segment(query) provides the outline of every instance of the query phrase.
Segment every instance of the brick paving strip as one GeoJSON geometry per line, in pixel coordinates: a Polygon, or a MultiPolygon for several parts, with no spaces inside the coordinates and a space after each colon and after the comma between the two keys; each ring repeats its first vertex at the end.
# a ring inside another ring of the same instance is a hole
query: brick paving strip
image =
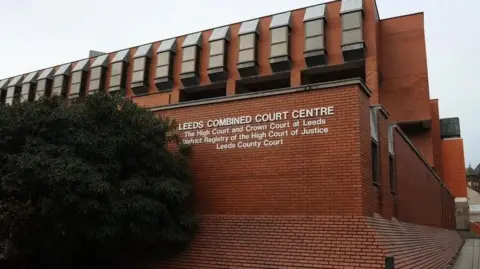
{"type": "Polygon", "coordinates": [[[480,239],[466,239],[465,243],[454,265],[453,269],[480,269],[480,239]]]}

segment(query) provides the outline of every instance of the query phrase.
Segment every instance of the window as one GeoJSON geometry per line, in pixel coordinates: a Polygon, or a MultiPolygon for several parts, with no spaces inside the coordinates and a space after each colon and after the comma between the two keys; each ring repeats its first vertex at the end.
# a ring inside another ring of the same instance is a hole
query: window
{"type": "Polygon", "coordinates": [[[209,68],[212,68],[225,67],[226,63],[225,58],[225,52],[226,40],[222,39],[223,40],[218,40],[210,42],[210,53],[209,64],[209,68]]]}
{"type": "Polygon", "coordinates": [[[345,63],[346,62],[365,59],[365,47],[363,41],[363,1],[342,0],[341,7],[342,35],[342,52],[345,63]]]}
{"type": "Polygon", "coordinates": [[[98,66],[99,67],[96,67],[92,69],[91,70],[90,75],[90,79],[92,80],[96,80],[101,78],[102,71],[102,67],[98,66]]]}
{"type": "Polygon", "coordinates": [[[183,48],[182,67],[182,73],[189,73],[196,72],[196,53],[197,47],[195,46],[189,46],[191,47],[187,47],[183,48]]]}
{"type": "Polygon", "coordinates": [[[82,79],[82,72],[80,71],[76,72],[75,71],[72,75],[72,84],[76,84],[81,83],[82,79]]]}
{"type": "Polygon", "coordinates": [[[256,61],[255,53],[256,43],[256,38],[255,33],[251,33],[251,34],[244,35],[239,37],[240,43],[239,57],[238,62],[240,63],[256,61]]]}
{"type": "Polygon", "coordinates": [[[379,156],[379,149],[378,142],[377,142],[374,140],[371,141],[372,161],[372,180],[374,184],[379,185],[380,183],[380,175],[379,156]]]}
{"type": "Polygon", "coordinates": [[[123,62],[115,62],[117,63],[113,63],[111,69],[111,75],[113,76],[120,75],[122,74],[122,70],[123,62]]]}
{"type": "MultiPolygon", "coordinates": [[[[141,57],[139,58],[135,58],[134,61],[133,68],[132,83],[142,82],[147,84],[148,80],[149,73],[148,73],[150,62],[150,58],[145,57],[141,57]]],[[[132,89],[137,87],[135,86],[141,86],[139,85],[132,85],[132,89]]],[[[144,91],[140,91],[142,92],[136,92],[136,94],[144,93],[144,91]]],[[[143,89],[146,90],[148,89],[143,89]]]]}
{"type": "Polygon", "coordinates": [[[390,185],[390,189],[392,193],[396,193],[396,166],[395,157],[391,155],[389,155],[389,173],[390,185]]]}
{"type": "Polygon", "coordinates": [[[47,84],[47,80],[46,79],[42,79],[37,82],[37,88],[36,93],[35,100],[37,100],[46,95],[45,94],[47,84]]]}
{"type": "Polygon", "coordinates": [[[66,80],[65,77],[60,75],[61,76],[55,76],[54,78],[52,92],[53,95],[59,95],[63,97],[65,96],[65,84],[66,80]]]}
{"type": "Polygon", "coordinates": [[[324,42],[324,19],[321,19],[317,20],[309,21],[305,22],[305,35],[306,39],[305,52],[309,52],[314,51],[323,50],[325,49],[324,42]]]}

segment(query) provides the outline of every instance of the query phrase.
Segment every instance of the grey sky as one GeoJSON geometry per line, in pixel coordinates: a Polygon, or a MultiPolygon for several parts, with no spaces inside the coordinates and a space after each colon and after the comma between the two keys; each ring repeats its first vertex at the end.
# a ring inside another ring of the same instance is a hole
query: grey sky
{"type": "MultiPolygon", "coordinates": [[[[162,1],[158,0],[87,0],[75,1],[53,0],[2,0],[0,4],[0,32],[2,36],[0,43],[0,79],[55,65],[87,57],[90,48],[107,52],[180,35],[204,29],[309,5],[324,2],[320,0],[242,0],[238,1],[208,0],[195,1],[191,0],[162,1]]],[[[473,34],[471,27],[480,24],[478,13],[480,2],[473,0],[459,0],[454,2],[443,0],[377,0],[381,19],[421,11],[425,11],[426,34],[431,98],[440,98],[440,117],[460,117],[463,137],[465,141],[466,163],[476,164],[480,162],[480,124],[476,117],[479,112],[480,94],[476,81],[480,56],[478,52],[480,35],[473,34]]]]}

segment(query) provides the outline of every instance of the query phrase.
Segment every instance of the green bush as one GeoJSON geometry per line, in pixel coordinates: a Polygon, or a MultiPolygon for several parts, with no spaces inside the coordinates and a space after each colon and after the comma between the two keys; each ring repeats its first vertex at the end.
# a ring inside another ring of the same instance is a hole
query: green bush
{"type": "Polygon", "coordinates": [[[192,189],[187,163],[188,148],[180,143],[175,133],[175,122],[168,119],[163,119],[127,100],[97,94],[88,97],[80,104],[66,106],[61,98],[55,97],[34,102],[0,107],[0,258],[12,268],[74,268],[98,264],[112,265],[127,258],[142,258],[147,255],[158,257],[174,254],[187,245],[196,232],[196,221],[191,208],[190,200],[192,189]]]}

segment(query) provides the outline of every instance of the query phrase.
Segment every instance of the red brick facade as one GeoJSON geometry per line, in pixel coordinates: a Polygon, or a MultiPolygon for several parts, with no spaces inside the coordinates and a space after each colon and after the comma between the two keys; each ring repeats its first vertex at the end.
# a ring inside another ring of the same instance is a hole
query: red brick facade
{"type": "MultiPolygon", "coordinates": [[[[395,194],[390,191],[388,115],[378,108],[381,161],[381,181],[378,187],[372,184],[370,137],[370,104],[368,94],[362,85],[353,81],[342,86],[322,88],[317,90],[280,93],[267,96],[193,105],[166,107],[159,110],[159,116],[176,118],[180,124],[227,117],[235,117],[281,111],[291,111],[305,108],[334,106],[335,114],[327,117],[324,127],[329,129],[328,134],[285,137],[282,146],[253,149],[239,148],[220,150],[213,144],[194,144],[191,162],[195,179],[195,202],[200,218],[200,233],[185,253],[162,264],[158,268],[374,268],[384,268],[386,256],[394,255],[396,268],[445,268],[463,242],[454,230],[454,206],[453,197],[402,131],[397,129],[393,132],[396,167],[397,188],[395,194]]],[[[296,128],[289,127],[289,133],[296,128]]],[[[274,122],[283,123],[288,120],[274,122]]]]}
{"type": "MultiPolygon", "coordinates": [[[[442,140],[437,100],[430,101],[424,29],[424,17],[422,13],[381,20],[374,0],[363,0],[362,32],[365,50],[359,59],[348,61],[342,49],[342,1],[327,2],[323,36],[328,60],[325,66],[308,67],[305,54],[306,43],[304,19],[306,8],[291,11],[291,30],[288,38],[290,66],[282,85],[267,92],[260,86],[245,95],[239,91],[242,80],[276,80],[270,63],[271,43],[270,16],[259,18],[257,53],[258,73],[251,78],[242,78],[237,65],[239,58],[239,31],[242,23],[231,24],[227,55],[224,96],[185,102],[181,97],[189,88],[181,80],[184,35],[177,37],[173,65],[172,86],[161,90],[155,82],[158,57],[155,53],[163,41],[153,42],[149,76],[145,78],[147,94],[135,96],[131,88],[134,67],[133,56],[139,47],[130,48],[125,90],[127,97],[158,114],[175,118],[182,128],[196,135],[185,137],[185,130],[180,131],[186,140],[204,139],[198,132],[210,132],[208,137],[227,137],[230,141],[193,144],[191,166],[194,176],[195,205],[200,221],[201,230],[185,253],[153,268],[369,268],[385,268],[385,257],[394,256],[396,268],[446,268],[462,241],[455,231],[455,211],[454,196],[466,197],[466,184],[463,163],[463,140],[442,140]],[[196,122],[209,120],[261,115],[276,112],[281,116],[277,121],[233,125],[222,128],[205,128],[194,129],[196,122]],[[371,121],[378,131],[378,182],[373,182],[371,121]],[[332,106],[332,113],[293,119],[303,109],[329,110],[332,106]],[[268,137],[240,139],[240,134],[264,133],[268,137]],[[305,79],[306,73],[314,70],[313,79],[326,78],[317,83],[305,79]],[[267,125],[265,130],[247,130],[247,126],[267,125]],[[298,135],[295,130],[303,131],[304,127],[316,134],[298,135]],[[213,129],[229,129],[227,134],[213,134],[213,129]],[[312,124],[303,127],[304,120],[312,124]],[[297,120],[301,126],[292,126],[297,120]]],[[[197,92],[212,86],[208,71],[210,52],[209,39],[214,29],[202,31],[201,48],[199,55],[197,92]]],[[[104,87],[108,89],[113,59],[117,52],[110,52],[104,87]]]]}

